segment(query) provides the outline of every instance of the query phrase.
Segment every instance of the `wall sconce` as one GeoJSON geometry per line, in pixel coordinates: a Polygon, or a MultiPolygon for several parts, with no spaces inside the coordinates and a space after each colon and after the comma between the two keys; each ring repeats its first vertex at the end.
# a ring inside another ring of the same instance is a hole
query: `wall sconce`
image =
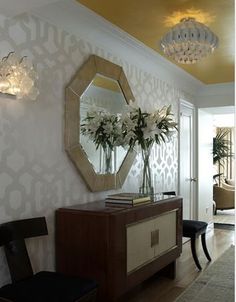
{"type": "Polygon", "coordinates": [[[20,60],[14,52],[9,52],[8,56],[4,57],[0,63],[0,93],[8,94],[14,96],[18,99],[26,98],[26,97],[32,100],[36,99],[39,93],[38,89],[35,87],[35,83],[38,77],[34,69],[32,64],[27,57],[22,57],[20,60]]]}

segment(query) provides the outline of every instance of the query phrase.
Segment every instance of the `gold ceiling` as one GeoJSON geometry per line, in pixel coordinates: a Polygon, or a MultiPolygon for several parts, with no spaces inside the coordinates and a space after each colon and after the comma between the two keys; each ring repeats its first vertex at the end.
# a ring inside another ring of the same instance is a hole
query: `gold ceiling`
{"type": "Polygon", "coordinates": [[[223,83],[234,81],[234,0],[138,0],[76,0],[78,1],[134,37],[156,51],[163,56],[159,43],[162,36],[167,32],[170,27],[179,22],[182,17],[195,17],[197,21],[204,23],[219,37],[219,46],[214,53],[205,58],[201,61],[192,65],[184,65],[173,62],[201,81],[206,84],[223,83]]]}

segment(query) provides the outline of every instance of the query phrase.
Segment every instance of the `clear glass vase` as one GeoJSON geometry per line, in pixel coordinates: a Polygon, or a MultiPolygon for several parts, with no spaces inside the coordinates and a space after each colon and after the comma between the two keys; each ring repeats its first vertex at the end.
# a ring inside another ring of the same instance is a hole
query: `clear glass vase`
{"type": "Polygon", "coordinates": [[[142,169],[141,182],[139,189],[139,193],[142,194],[146,195],[150,195],[151,197],[152,198],[154,194],[154,190],[150,165],[149,159],[150,161],[150,157],[152,146],[152,145],[144,149],[141,150],[143,165],[142,169]]]}
{"type": "Polygon", "coordinates": [[[103,152],[102,153],[101,171],[101,174],[110,174],[114,173],[115,164],[114,163],[114,152],[111,148],[107,147],[102,149],[103,152]]]}

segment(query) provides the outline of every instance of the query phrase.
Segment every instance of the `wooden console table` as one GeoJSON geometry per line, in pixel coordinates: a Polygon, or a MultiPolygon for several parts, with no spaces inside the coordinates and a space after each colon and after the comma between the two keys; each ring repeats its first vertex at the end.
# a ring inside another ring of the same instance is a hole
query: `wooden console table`
{"type": "Polygon", "coordinates": [[[152,203],[132,207],[122,206],[117,207],[105,205],[104,201],[95,202],[58,209],[56,212],[56,265],[57,271],[73,275],[80,275],[84,277],[94,278],[99,283],[98,297],[98,301],[108,302],[117,300],[130,289],[164,268],[169,272],[169,277],[175,278],[175,259],[180,256],[182,249],[182,198],[178,197],[172,197],[152,203]]]}

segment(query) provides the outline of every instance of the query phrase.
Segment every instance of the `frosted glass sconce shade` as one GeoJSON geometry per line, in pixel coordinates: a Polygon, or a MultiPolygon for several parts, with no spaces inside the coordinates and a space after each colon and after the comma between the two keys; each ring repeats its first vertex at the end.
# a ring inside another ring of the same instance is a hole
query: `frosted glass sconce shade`
{"type": "Polygon", "coordinates": [[[31,62],[27,57],[22,57],[20,60],[14,52],[12,52],[7,55],[9,56],[4,57],[0,63],[0,92],[6,94],[14,95],[17,99],[28,98],[32,100],[36,99],[39,93],[38,89],[34,86],[38,77],[35,71],[31,62]]]}

